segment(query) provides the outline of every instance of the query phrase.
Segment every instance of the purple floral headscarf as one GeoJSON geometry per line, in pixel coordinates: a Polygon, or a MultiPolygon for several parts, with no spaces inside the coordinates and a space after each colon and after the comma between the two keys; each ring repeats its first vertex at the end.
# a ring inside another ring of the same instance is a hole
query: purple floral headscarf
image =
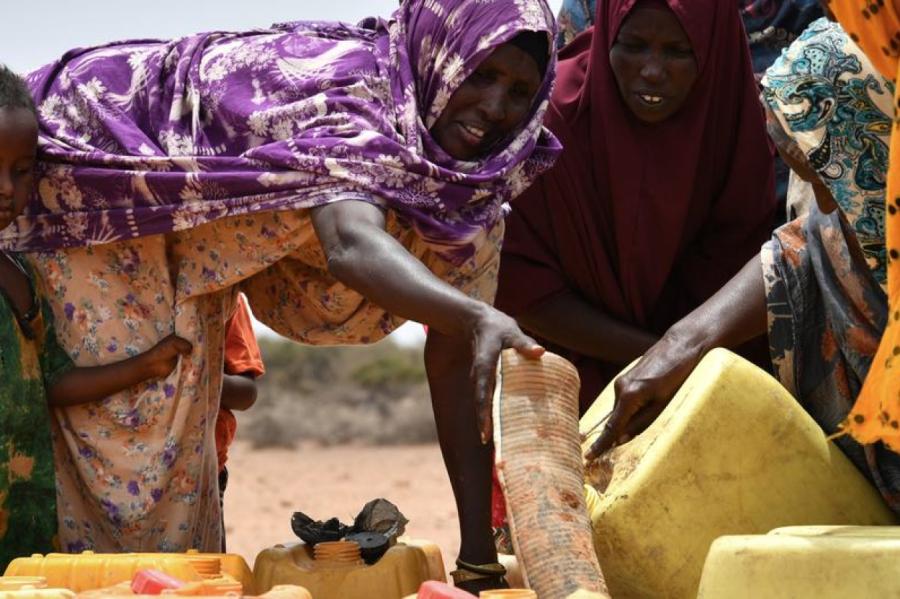
{"type": "Polygon", "coordinates": [[[541,125],[556,68],[554,53],[528,122],[492,154],[477,162],[458,162],[443,152],[428,131],[459,84],[496,48],[524,30],[546,32],[551,49],[555,23],[545,0],[405,0],[389,21],[370,19],[357,26],[335,23],[295,22],[241,33],[209,32],[171,41],[137,40],[72,51],[28,77],[39,110],[42,160],[38,175],[36,197],[25,214],[0,235],[0,247],[22,250],[43,250],[102,243],[180,230],[228,216],[261,211],[303,209],[343,199],[358,199],[388,207],[447,259],[458,261],[472,255],[472,239],[502,218],[502,208],[554,162],[560,144],[541,125]]]}

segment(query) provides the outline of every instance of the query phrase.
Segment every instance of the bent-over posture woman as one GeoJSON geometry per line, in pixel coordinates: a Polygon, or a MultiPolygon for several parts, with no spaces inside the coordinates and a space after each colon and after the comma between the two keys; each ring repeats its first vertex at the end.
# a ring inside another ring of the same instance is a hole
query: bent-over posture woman
{"type": "Polygon", "coordinates": [[[40,252],[34,259],[50,288],[62,343],[79,365],[103,363],[148,347],[173,330],[193,343],[195,349],[165,381],[111,397],[102,404],[55,412],[61,539],[64,549],[181,551],[191,547],[217,552],[221,539],[213,430],[220,397],[224,324],[238,290],[244,291],[256,316],[281,334],[308,344],[374,343],[410,317],[431,326],[425,357],[441,445],[459,509],[462,534],[460,565],[470,589],[503,584],[495,569],[479,567],[496,561],[489,530],[490,445],[489,403],[496,359],[503,346],[537,357],[543,350],[492,306],[503,226],[503,207],[554,161],[559,145],[541,126],[554,71],[553,16],[543,0],[406,0],[388,21],[371,19],[358,25],[296,22],[240,33],[211,32],[170,41],[131,41],[72,51],[29,77],[39,107],[42,157],[35,200],[2,245],[40,252]]]}

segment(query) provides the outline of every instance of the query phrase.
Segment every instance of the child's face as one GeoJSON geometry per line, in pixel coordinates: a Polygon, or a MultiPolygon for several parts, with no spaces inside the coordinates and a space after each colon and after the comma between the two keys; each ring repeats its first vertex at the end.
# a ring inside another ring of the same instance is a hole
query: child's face
{"type": "Polygon", "coordinates": [[[30,110],[22,108],[0,108],[0,230],[4,229],[18,216],[22,213],[32,191],[34,168],[36,157],[38,125],[35,116],[30,110]]]}

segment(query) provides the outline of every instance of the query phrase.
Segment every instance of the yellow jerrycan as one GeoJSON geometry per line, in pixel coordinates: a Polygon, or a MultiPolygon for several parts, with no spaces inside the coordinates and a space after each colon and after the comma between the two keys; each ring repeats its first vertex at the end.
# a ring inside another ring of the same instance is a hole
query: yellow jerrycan
{"type": "Polygon", "coordinates": [[[1,576],[0,581],[0,599],[74,599],[75,594],[68,589],[54,588],[48,588],[46,578],[39,576],[1,576]]]}
{"type": "Polygon", "coordinates": [[[725,536],[715,541],[704,566],[698,597],[704,599],[754,599],[761,596],[770,599],[788,599],[808,597],[816,599],[844,599],[850,597],[900,597],[900,527],[808,526],[776,529],[767,535],[725,536]]]}
{"type": "Polygon", "coordinates": [[[315,599],[401,599],[407,595],[416,593],[421,583],[427,580],[444,580],[445,576],[439,548],[434,544],[415,541],[399,542],[391,548],[374,564],[366,565],[361,558],[358,544],[339,540],[333,543],[319,543],[313,548],[303,543],[278,545],[262,551],[256,558],[254,572],[257,592],[261,594],[277,585],[296,585],[306,588],[315,599]]]}
{"type": "Polygon", "coordinates": [[[158,570],[187,583],[211,579],[227,575],[241,583],[245,594],[255,594],[253,574],[241,556],[230,554],[208,554],[190,550],[184,553],[134,553],[108,554],[86,551],[79,554],[40,554],[14,559],[7,567],[3,578],[14,576],[39,576],[45,578],[47,586],[69,589],[76,593],[108,587],[130,580],[138,570],[149,569],[158,570]]]}
{"type": "MultiPolygon", "coordinates": [[[[611,595],[617,599],[639,597],[696,598],[704,561],[713,541],[722,535],[763,534],[775,528],[793,525],[847,524],[874,525],[896,522],[878,494],[786,390],[767,373],[725,349],[715,349],[704,358],[655,422],[633,440],[607,453],[587,471],[586,495],[594,532],[594,545],[611,595]]],[[[596,439],[615,400],[611,384],[580,421],[584,450],[596,439]]]]}

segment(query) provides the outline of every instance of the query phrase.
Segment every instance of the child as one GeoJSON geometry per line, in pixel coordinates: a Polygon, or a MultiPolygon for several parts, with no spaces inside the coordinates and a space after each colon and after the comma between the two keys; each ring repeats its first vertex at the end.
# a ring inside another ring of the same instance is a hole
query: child
{"type": "MultiPolygon", "coordinates": [[[[226,467],[228,448],[234,440],[237,422],[231,410],[248,410],[256,401],[256,386],[254,379],[264,374],[264,367],[252,325],[248,308],[242,294],[238,296],[237,303],[233,314],[227,324],[224,355],[225,369],[221,398],[221,406],[216,424],[216,442],[219,470],[219,481],[220,503],[223,507],[224,493],[228,480],[228,471],[226,467]]],[[[225,552],[224,516],[223,510],[223,538],[222,551],[225,552]]]]}
{"type": "MultiPolygon", "coordinates": [[[[65,407],[98,400],[146,380],[166,376],[175,368],[179,355],[189,354],[193,348],[189,342],[174,335],[168,336],[145,353],[114,364],[89,368],[77,368],[56,341],[52,313],[33,273],[24,259],[16,254],[0,251],[0,572],[15,557],[52,551],[57,530],[55,479],[48,406],[65,407]]],[[[32,192],[38,129],[35,107],[23,80],[0,64],[0,230],[5,229],[23,210],[32,192]]]]}

